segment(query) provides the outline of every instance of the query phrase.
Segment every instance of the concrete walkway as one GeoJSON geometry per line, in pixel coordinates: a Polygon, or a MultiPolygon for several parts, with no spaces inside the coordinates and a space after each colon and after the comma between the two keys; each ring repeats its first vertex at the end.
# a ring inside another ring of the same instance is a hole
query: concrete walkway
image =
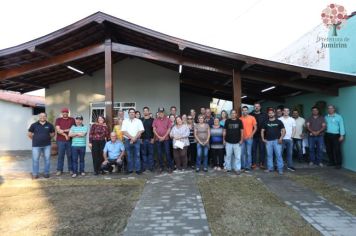
{"type": "Polygon", "coordinates": [[[346,211],[340,207],[333,204],[309,189],[298,184],[285,176],[277,176],[271,173],[266,175],[259,175],[259,179],[275,194],[283,201],[300,213],[303,218],[324,235],[355,235],[356,229],[356,217],[346,211]]]}
{"type": "Polygon", "coordinates": [[[194,173],[190,170],[183,173],[164,174],[156,176],[147,182],[142,195],[133,212],[124,231],[124,235],[128,236],[151,235],[210,235],[210,232],[206,215],[199,191],[197,187],[194,173]]]}

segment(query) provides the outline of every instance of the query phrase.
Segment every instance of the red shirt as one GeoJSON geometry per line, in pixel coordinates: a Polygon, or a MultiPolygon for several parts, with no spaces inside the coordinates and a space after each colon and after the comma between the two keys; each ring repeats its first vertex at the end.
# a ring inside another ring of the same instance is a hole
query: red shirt
{"type": "MultiPolygon", "coordinates": [[[[164,119],[158,118],[156,118],[153,122],[152,126],[156,131],[157,134],[162,137],[166,134],[169,129],[171,128],[172,124],[170,119],[166,117],[162,118],[164,119]]],[[[169,138],[169,135],[167,135],[165,139],[166,140],[170,139],[169,138]]],[[[156,139],[158,139],[157,136],[156,139]]]]}
{"type": "MultiPolygon", "coordinates": [[[[74,118],[70,117],[69,117],[66,119],[62,117],[56,119],[55,126],[59,126],[61,130],[65,130],[67,129],[69,130],[75,123],[75,122],[74,118]]],[[[57,134],[56,140],[59,141],[67,141],[64,136],[58,133],[57,134]]],[[[69,131],[67,132],[65,132],[65,134],[69,135],[69,131]]]]}

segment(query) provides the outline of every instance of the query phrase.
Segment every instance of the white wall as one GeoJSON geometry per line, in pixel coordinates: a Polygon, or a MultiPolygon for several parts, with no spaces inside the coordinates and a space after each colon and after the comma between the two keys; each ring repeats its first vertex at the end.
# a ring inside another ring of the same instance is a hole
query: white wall
{"type": "MultiPolygon", "coordinates": [[[[114,98],[115,102],[136,102],[136,108],[141,111],[144,106],[150,106],[152,113],[156,112],[158,107],[163,106],[167,111],[171,105],[175,105],[179,113],[180,103],[179,73],[165,68],[136,58],[130,59],[128,58],[118,63],[113,66],[114,88],[114,98]]],[[[55,114],[60,114],[61,107],[68,107],[71,111],[71,115],[82,114],[84,118],[84,122],[88,124],[89,118],[89,106],[90,102],[99,102],[104,101],[105,97],[104,86],[104,69],[94,72],[93,76],[86,76],[52,85],[49,89],[46,89],[46,111],[49,113],[52,109],[55,114]]]]}
{"type": "Polygon", "coordinates": [[[30,150],[32,145],[31,141],[27,136],[28,129],[31,123],[35,122],[36,116],[32,115],[32,107],[22,107],[22,105],[4,101],[0,101],[0,111],[3,111],[1,115],[0,130],[0,151],[9,150],[30,150]]]}
{"type": "Polygon", "coordinates": [[[309,67],[324,70],[330,70],[330,59],[329,50],[321,47],[321,41],[318,41],[318,39],[328,37],[328,32],[324,25],[320,24],[309,32],[304,35],[296,41],[283,50],[272,57],[271,60],[277,61],[289,64],[292,64],[305,67],[309,67]]]}

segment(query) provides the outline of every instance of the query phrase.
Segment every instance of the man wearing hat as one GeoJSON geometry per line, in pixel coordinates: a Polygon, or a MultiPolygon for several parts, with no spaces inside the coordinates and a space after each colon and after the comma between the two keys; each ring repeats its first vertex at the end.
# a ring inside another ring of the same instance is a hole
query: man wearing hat
{"type": "Polygon", "coordinates": [[[106,143],[103,152],[104,162],[103,162],[101,167],[103,171],[108,171],[111,173],[113,170],[113,165],[120,167],[122,167],[124,153],[125,149],[124,145],[121,141],[117,139],[117,135],[116,132],[111,132],[110,137],[111,140],[106,143]]]}
{"type": "Polygon", "coordinates": [[[152,125],[157,147],[158,158],[160,166],[160,172],[162,172],[164,167],[162,153],[164,148],[164,150],[166,155],[166,159],[168,164],[168,172],[171,173],[173,169],[173,160],[172,162],[170,151],[169,136],[172,124],[169,118],[166,117],[164,113],[164,109],[165,108],[161,107],[158,110],[158,117],[154,120],[152,125]]]}
{"type": "Polygon", "coordinates": [[[71,140],[69,136],[69,131],[72,126],[75,125],[75,120],[71,117],[69,117],[69,109],[67,108],[62,108],[61,112],[62,116],[56,119],[55,126],[57,134],[56,138],[58,149],[57,174],[56,172],[57,176],[62,174],[63,170],[64,162],[64,158],[66,154],[67,157],[67,161],[68,173],[69,171],[71,175],[72,173],[72,169],[71,148],[71,140]]]}

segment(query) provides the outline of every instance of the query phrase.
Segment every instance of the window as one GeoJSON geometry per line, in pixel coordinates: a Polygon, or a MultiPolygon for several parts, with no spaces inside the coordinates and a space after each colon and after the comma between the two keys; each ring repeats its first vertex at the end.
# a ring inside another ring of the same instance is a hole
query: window
{"type": "MultiPolygon", "coordinates": [[[[97,117],[101,115],[106,116],[105,106],[105,102],[93,102],[91,103],[90,104],[90,117],[91,123],[94,123],[97,119],[97,117]]],[[[119,110],[120,110],[124,111],[126,119],[128,116],[128,110],[129,108],[133,108],[136,109],[136,103],[134,102],[114,102],[113,113],[115,118],[115,115],[116,117],[119,110]]]]}

